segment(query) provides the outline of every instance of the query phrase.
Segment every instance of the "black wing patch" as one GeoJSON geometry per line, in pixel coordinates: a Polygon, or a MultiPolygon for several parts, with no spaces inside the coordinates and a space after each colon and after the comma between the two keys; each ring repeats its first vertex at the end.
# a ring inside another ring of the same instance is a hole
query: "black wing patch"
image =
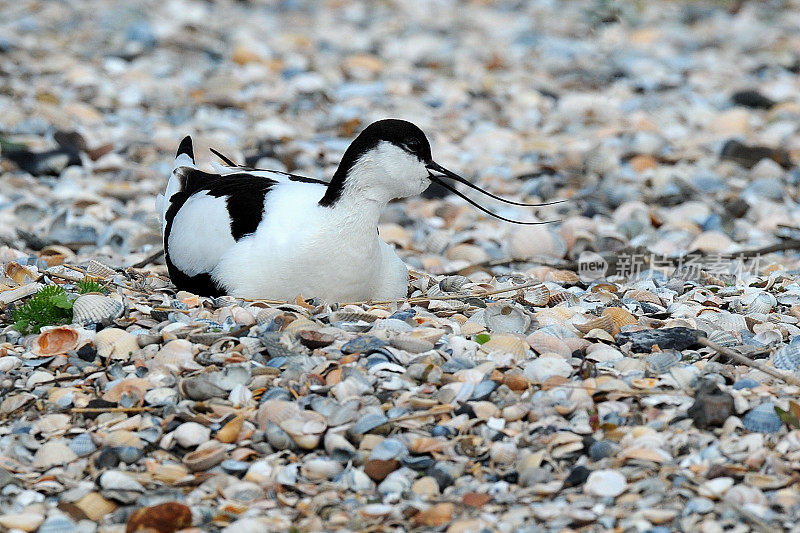
{"type": "Polygon", "coordinates": [[[175,208],[173,216],[193,194],[204,191],[211,196],[218,197],[226,197],[226,205],[231,223],[231,230],[233,238],[238,241],[243,237],[255,232],[263,217],[263,210],[264,200],[268,191],[278,182],[263,177],[255,176],[245,173],[235,173],[222,176],[187,167],[181,167],[176,171],[182,185],[181,191],[173,195],[167,215],[175,208]]]}
{"type": "Polygon", "coordinates": [[[206,296],[219,296],[225,294],[223,288],[213,281],[209,273],[202,273],[192,276],[185,274],[171,261],[168,242],[174,219],[178,212],[192,195],[201,191],[215,197],[226,197],[226,205],[230,219],[232,237],[236,240],[255,232],[263,217],[263,209],[265,196],[276,181],[243,173],[239,173],[223,176],[208,173],[188,167],[181,167],[174,172],[181,183],[181,190],[170,198],[170,205],[165,215],[166,223],[164,234],[165,259],[172,282],[180,289],[206,296]]]}

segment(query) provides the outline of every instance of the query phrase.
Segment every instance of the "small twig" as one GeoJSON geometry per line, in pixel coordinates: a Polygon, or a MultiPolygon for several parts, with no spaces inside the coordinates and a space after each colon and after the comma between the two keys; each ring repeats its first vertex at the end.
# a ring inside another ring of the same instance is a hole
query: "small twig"
{"type": "Polygon", "coordinates": [[[82,278],[79,278],[75,276],[69,276],[69,275],[52,272],[46,272],[45,275],[52,278],[62,279],[71,282],[76,282],[81,281],[82,278]]]}
{"type": "Polygon", "coordinates": [[[139,269],[144,267],[148,264],[162,256],[165,250],[161,249],[140,261],[130,266],[133,268],[139,269]]]}
{"type": "Polygon", "coordinates": [[[158,409],[157,407],[147,406],[141,407],[132,407],[128,408],[124,407],[110,407],[88,408],[72,408],[68,410],[73,413],[92,413],[115,412],[124,412],[122,413],[132,412],[136,413],[149,411],[158,409]]]}
{"type": "Polygon", "coordinates": [[[740,506],[731,504],[727,502],[723,502],[724,505],[735,512],[746,521],[751,523],[754,529],[762,533],[770,533],[776,530],[759,517],[740,506]]]}
{"type": "Polygon", "coordinates": [[[770,367],[759,361],[754,360],[744,355],[710,341],[706,337],[698,336],[697,343],[712,349],[740,363],[763,372],[792,385],[800,386],[800,380],[792,374],[773,367],[770,367]]]}
{"type": "Polygon", "coordinates": [[[440,405],[432,408],[426,411],[419,412],[401,416],[390,420],[392,423],[397,422],[430,416],[432,416],[449,413],[455,409],[455,407],[451,405],[440,405]]]}

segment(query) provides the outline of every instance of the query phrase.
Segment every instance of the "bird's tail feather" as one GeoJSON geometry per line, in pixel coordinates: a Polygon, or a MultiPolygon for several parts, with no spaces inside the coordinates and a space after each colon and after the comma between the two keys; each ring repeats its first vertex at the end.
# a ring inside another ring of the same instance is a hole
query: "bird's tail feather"
{"type": "Polygon", "coordinates": [[[182,167],[187,167],[196,168],[194,157],[192,140],[190,136],[186,136],[181,142],[178,148],[172,172],[167,183],[165,191],[163,195],[158,195],[156,199],[156,209],[160,217],[162,226],[162,234],[166,226],[165,216],[170,204],[170,200],[173,194],[181,191],[183,187],[183,182],[181,178],[182,173],[177,171],[182,167]]]}

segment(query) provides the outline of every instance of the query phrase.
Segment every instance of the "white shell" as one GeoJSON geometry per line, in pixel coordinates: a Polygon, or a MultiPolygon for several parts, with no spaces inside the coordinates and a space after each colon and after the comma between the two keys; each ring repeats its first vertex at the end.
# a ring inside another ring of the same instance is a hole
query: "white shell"
{"type": "Polygon", "coordinates": [[[127,331],[117,328],[105,328],[96,335],[93,341],[99,356],[105,358],[111,357],[113,359],[126,359],[135,351],[139,349],[137,337],[127,331]]]}
{"type": "Polygon", "coordinates": [[[84,325],[97,323],[102,324],[109,324],[116,318],[122,315],[124,311],[124,305],[119,301],[101,294],[90,293],[79,296],[75,301],[73,305],[73,322],[84,325]]]}
{"type": "Polygon", "coordinates": [[[74,451],[70,448],[66,442],[62,440],[53,440],[45,443],[34,455],[33,466],[38,469],[47,469],[56,466],[60,466],[75,460],[77,456],[74,451]]]}
{"type": "Polygon", "coordinates": [[[196,422],[185,422],[176,428],[174,432],[174,439],[182,446],[186,448],[197,446],[202,443],[208,441],[210,437],[210,429],[196,422]]]}
{"type": "Polygon", "coordinates": [[[591,495],[601,497],[615,497],[623,493],[627,486],[627,481],[623,475],[613,470],[597,470],[590,474],[584,486],[584,491],[591,495]]]}

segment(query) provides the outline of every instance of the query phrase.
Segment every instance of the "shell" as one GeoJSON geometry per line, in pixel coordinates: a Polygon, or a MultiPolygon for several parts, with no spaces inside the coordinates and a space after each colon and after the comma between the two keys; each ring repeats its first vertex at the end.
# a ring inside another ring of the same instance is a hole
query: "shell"
{"type": "Polygon", "coordinates": [[[577,315],[573,317],[573,326],[580,332],[585,334],[595,329],[600,329],[609,333],[613,333],[615,329],[615,324],[611,316],[607,315],[603,315],[598,317],[592,316],[583,316],[577,315]]]}
{"type": "Polygon", "coordinates": [[[203,368],[194,361],[194,356],[197,352],[192,343],[184,339],[176,339],[168,342],[154,355],[154,360],[162,364],[175,369],[199,370],[203,368]]]}
{"type": "Polygon", "coordinates": [[[568,377],[572,374],[573,370],[572,366],[565,360],[557,357],[541,357],[527,363],[524,368],[524,376],[532,382],[537,383],[541,383],[553,376],[557,376],[568,377]]]}
{"type": "Polygon", "coordinates": [[[751,504],[766,507],[769,505],[768,499],[760,489],[742,484],[731,487],[724,495],[723,500],[738,507],[742,507],[751,504]]]}
{"type": "Polygon", "coordinates": [[[501,464],[510,464],[517,460],[518,454],[518,447],[512,442],[495,442],[490,446],[489,455],[492,461],[501,464]]]}
{"type": "Polygon", "coordinates": [[[757,291],[742,297],[741,301],[748,313],[753,313],[768,314],[777,304],[777,300],[772,294],[761,291],[757,291]]]}
{"type": "Polygon", "coordinates": [[[308,450],[316,447],[320,440],[322,435],[328,427],[324,417],[318,413],[306,410],[300,412],[297,416],[278,422],[279,427],[290,435],[295,442],[300,448],[308,450]]]}
{"type": "Polygon", "coordinates": [[[445,277],[439,282],[439,286],[443,292],[456,292],[460,291],[463,287],[471,282],[471,280],[465,276],[455,275],[445,277]]]}
{"type": "Polygon", "coordinates": [[[120,317],[124,311],[124,305],[122,302],[101,294],[91,293],[79,296],[75,301],[73,305],[73,321],[78,324],[86,325],[91,324],[109,324],[116,318],[120,317]]]}
{"type": "Polygon", "coordinates": [[[725,347],[736,346],[741,345],[741,340],[733,333],[729,331],[715,330],[708,334],[708,340],[725,347]]]}
{"type": "Polygon", "coordinates": [[[796,372],[800,366],[800,345],[796,344],[790,344],[777,349],[773,356],[773,363],[776,368],[792,372],[796,372]]]}
{"type": "Polygon", "coordinates": [[[568,270],[553,270],[545,275],[544,281],[551,281],[567,285],[572,285],[577,284],[581,281],[579,275],[575,272],[568,270]]]}
{"type": "Polygon", "coordinates": [[[76,523],[66,515],[52,515],[45,520],[37,530],[37,533],[69,533],[76,530],[76,523]]]}
{"type": "Polygon", "coordinates": [[[625,309],[620,307],[609,307],[604,309],[602,313],[603,316],[610,316],[618,330],[625,326],[630,325],[637,324],[638,322],[636,318],[631,313],[625,309]]]}
{"type": "Polygon", "coordinates": [[[283,421],[299,416],[300,410],[299,406],[294,402],[283,400],[265,400],[260,406],[257,413],[256,418],[262,431],[266,429],[268,422],[278,424],[283,421]]]}
{"type": "Polygon", "coordinates": [[[220,463],[226,458],[226,448],[222,445],[214,441],[210,441],[209,445],[205,446],[187,454],[183,457],[182,462],[188,467],[190,471],[195,472],[207,470],[220,463]]]}
{"type": "Polygon", "coordinates": [[[43,357],[66,353],[67,351],[76,349],[80,341],[80,332],[75,328],[71,326],[59,326],[57,327],[43,328],[43,331],[36,338],[32,346],[31,350],[35,355],[43,357]]]}
{"type": "Polygon", "coordinates": [[[352,429],[353,434],[360,435],[374,431],[388,423],[389,419],[385,415],[376,413],[367,413],[360,418],[355,424],[352,429]]]}
{"type": "Polygon", "coordinates": [[[401,333],[389,340],[390,344],[396,348],[415,354],[429,351],[434,348],[434,343],[428,340],[412,334],[405,334],[401,333]]]}
{"type": "Polygon", "coordinates": [[[316,458],[304,462],[300,469],[300,474],[310,481],[315,482],[332,479],[343,471],[343,466],[337,461],[327,458],[316,458]]]}
{"type": "Polygon", "coordinates": [[[333,459],[345,463],[352,459],[356,454],[356,448],[341,434],[330,431],[326,433],[324,440],[324,447],[329,456],[333,459]]]}
{"type": "Polygon", "coordinates": [[[174,439],[182,446],[185,448],[194,447],[209,440],[210,436],[210,429],[196,422],[185,422],[176,428],[173,434],[174,439]]]}
{"type": "Polygon", "coordinates": [[[631,289],[625,293],[624,297],[632,299],[641,302],[649,303],[654,304],[659,306],[663,306],[663,301],[655,294],[649,291],[641,289],[631,289]]]}
{"type": "Polygon", "coordinates": [[[533,350],[540,354],[547,353],[555,353],[560,355],[563,357],[571,357],[572,351],[564,341],[552,335],[547,334],[543,331],[537,331],[530,335],[526,338],[527,342],[533,350]]]}
{"type": "Polygon", "coordinates": [[[484,311],[484,320],[490,332],[505,333],[525,333],[531,325],[531,318],[515,305],[508,303],[496,303],[488,305],[484,311]]]}
{"type": "Polygon", "coordinates": [[[106,328],[97,333],[93,341],[99,356],[104,358],[121,359],[126,359],[135,351],[139,349],[138,340],[136,336],[124,330],[117,328],[106,328]]]}
{"type": "Polygon", "coordinates": [[[550,290],[543,284],[520,290],[516,299],[523,304],[538,307],[546,306],[550,299],[550,290]]]}
{"type": "Polygon", "coordinates": [[[388,438],[378,443],[372,450],[369,457],[370,460],[375,460],[386,461],[394,459],[400,460],[408,454],[408,450],[403,442],[395,438],[388,438]]]}
{"type": "Polygon", "coordinates": [[[61,414],[51,414],[43,417],[36,422],[33,427],[33,433],[41,433],[42,437],[46,439],[49,439],[55,436],[62,436],[70,427],[71,418],[69,415],[61,414]]]}
{"type": "Polygon", "coordinates": [[[64,440],[54,440],[45,443],[36,453],[33,460],[33,467],[40,469],[48,469],[55,466],[59,466],[73,461],[77,459],[77,455],[64,440]]]}
{"type": "Polygon", "coordinates": [[[97,522],[116,509],[117,505],[96,492],[90,492],[74,504],[91,520],[97,522]]]}
{"type": "Polygon", "coordinates": [[[509,353],[518,358],[524,357],[528,349],[528,345],[522,337],[510,334],[491,335],[490,340],[481,345],[481,350],[490,353],[496,352],[503,353],[509,353]]]}
{"type": "Polygon", "coordinates": [[[238,415],[225,424],[216,434],[216,439],[224,443],[231,443],[236,441],[243,427],[244,421],[244,415],[238,415]]]}
{"type": "Polygon", "coordinates": [[[97,450],[97,447],[92,440],[90,435],[87,433],[83,433],[78,435],[72,439],[69,445],[72,450],[79,456],[87,455],[97,450]]]}
{"type": "Polygon", "coordinates": [[[179,399],[179,393],[173,387],[158,387],[145,392],[144,399],[146,403],[152,406],[163,406],[177,403],[179,399]]]}
{"type": "Polygon", "coordinates": [[[681,353],[675,350],[667,350],[665,351],[657,352],[648,357],[647,358],[647,363],[651,371],[656,374],[660,374],[668,371],[673,366],[683,359],[681,353]]]}
{"type": "Polygon", "coordinates": [[[13,531],[19,531],[32,532],[37,530],[45,519],[44,515],[36,512],[20,512],[18,513],[5,513],[0,516],[0,525],[13,531]]]}
{"type": "Polygon", "coordinates": [[[98,482],[101,488],[108,490],[130,491],[139,492],[145,492],[144,488],[132,475],[118,470],[107,470],[100,475],[98,482]]]}
{"type": "Polygon", "coordinates": [[[749,411],[742,419],[743,426],[749,431],[757,433],[771,433],[778,432],[783,427],[783,423],[775,411],[773,402],[765,402],[749,411]]]}
{"type": "Polygon", "coordinates": [[[142,448],[146,445],[137,434],[127,430],[117,430],[107,433],[103,438],[103,447],[115,447],[130,446],[138,448],[142,448]]]}
{"type": "Polygon", "coordinates": [[[601,497],[616,497],[623,493],[627,487],[627,482],[624,476],[618,472],[613,470],[598,470],[591,473],[588,477],[584,486],[584,492],[591,495],[601,497]]]}

